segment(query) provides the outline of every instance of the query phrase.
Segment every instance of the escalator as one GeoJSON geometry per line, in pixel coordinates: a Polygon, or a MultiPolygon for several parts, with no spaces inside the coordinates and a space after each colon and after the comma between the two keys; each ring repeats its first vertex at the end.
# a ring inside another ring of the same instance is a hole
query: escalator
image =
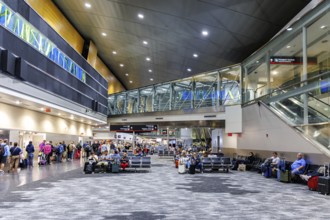
{"type": "MultiPolygon", "coordinates": [[[[327,154],[330,154],[330,107],[329,102],[330,92],[322,93],[320,91],[320,82],[321,80],[329,82],[329,77],[329,72],[325,75],[324,73],[322,78],[315,80],[315,78],[306,80],[305,82],[300,82],[299,85],[293,85],[284,89],[278,89],[269,96],[264,98],[262,102],[269,106],[270,110],[272,111],[289,125],[299,131],[304,137],[312,142],[318,149],[327,151],[327,154]]],[[[330,88],[329,83],[326,85],[330,88]]]]}

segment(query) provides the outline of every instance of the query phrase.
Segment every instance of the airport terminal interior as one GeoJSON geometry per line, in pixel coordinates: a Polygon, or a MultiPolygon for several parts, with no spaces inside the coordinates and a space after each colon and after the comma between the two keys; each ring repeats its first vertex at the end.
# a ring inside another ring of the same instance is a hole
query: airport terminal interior
{"type": "Polygon", "coordinates": [[[330,72],[330,0],[85,0],[0,0],[0,219],[92,219],[135,220],[172,219],[330,219],[330,72]]]}

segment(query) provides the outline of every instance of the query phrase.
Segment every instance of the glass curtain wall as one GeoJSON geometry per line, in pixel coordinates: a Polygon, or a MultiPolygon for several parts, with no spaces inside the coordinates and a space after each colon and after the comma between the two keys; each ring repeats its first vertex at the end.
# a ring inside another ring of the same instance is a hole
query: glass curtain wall
{"type": "Polygon", "coordinates": [[[187,78],[166,83],[158,84],[142,88],[110,95],[108,99],[109,115],[140,113],[190,109],[195,109],[207,107],[217,107],[225,105],[235,105],[240,104],[241,100],[240,89],[240,81],[241,69],[239,65],[229,67],[206,73],[187,78]]]}
{"type": "Polygon", "coordinates": [[[70,73],[81,81],[86,82],[86,71],[85,71],[68,57],[68,56],[58,49],[56,45],[47,38],[38,30],[21,16],[12,10],[0,0],[0,25],[2,26],[24,41],[54,62],[70,73]]]}

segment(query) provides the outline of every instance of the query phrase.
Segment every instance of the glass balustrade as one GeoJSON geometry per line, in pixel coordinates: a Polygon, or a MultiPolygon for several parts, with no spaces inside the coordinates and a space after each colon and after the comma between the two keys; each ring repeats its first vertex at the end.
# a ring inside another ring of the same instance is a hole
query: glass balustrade
{"type": "Polygon", "coordinates": [[[152,85],[138,89],[123,92],[115,94],[109,96],[108,101],[109,115],[129,114],[151,112],[160,112],[176,110],[183,110],[196,109],[208,107],[218,107],[228,105],[235,105],[241,103],[240,86],[240,75],[241,73],[239,65],[232,66],[191,77],[170,82],[152,85]]]}

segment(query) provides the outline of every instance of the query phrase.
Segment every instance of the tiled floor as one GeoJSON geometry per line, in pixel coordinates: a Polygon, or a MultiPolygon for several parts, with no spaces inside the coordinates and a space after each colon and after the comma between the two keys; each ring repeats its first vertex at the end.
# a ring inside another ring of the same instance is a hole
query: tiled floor
{"type": "Polygon", "coordinates": [[[306,186],[301,185],[280,183],[273,179],[267,179],[255,173],[246,172],[214,173],[207,173],[191,175],[187,174],[178,174],[172,161],[153,157],[152,161],[153,165],[150,171],[130,172],[115,174],[101,174],[83,175],[78,161],[52,165],[48,167],[36,168],[32,170],[24,170],[18,175],[8,175],[0,177],[0,189],[2,194],[0,198],[0,219],[113,219],[117,220],[138,219],[272,219],[330,219],[330,198],[308,190],[306,186]]]}

